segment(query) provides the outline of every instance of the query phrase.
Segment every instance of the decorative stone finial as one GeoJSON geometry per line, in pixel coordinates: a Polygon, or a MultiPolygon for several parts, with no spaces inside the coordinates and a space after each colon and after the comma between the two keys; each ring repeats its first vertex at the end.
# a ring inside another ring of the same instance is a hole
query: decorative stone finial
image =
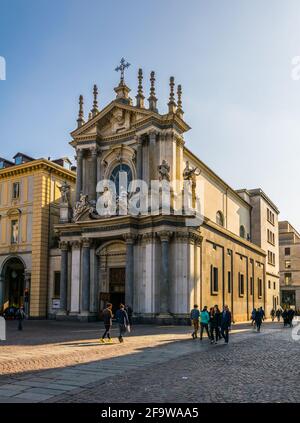
{"type": "Polygon", "coordinates": [[[157,112],[157,99],[155,95],[155,72],[153,71],[151,71],[150,78],[150,85],[151,83],[150,90],[150,95],[148,99],[149,103],[149,109],[155,112],[157,112]]]}
{"type": "Polygon", "coordinates": [[[182,86],[179,84],[177,88],[177,98],[178,96],[177,105],[177,109],[176,113],[182,120],[184,112],[182,109],[182,86]]]}
{"type": "Polygon", "coordinates": [[[93,103],[93,107],[91,111],[92,113],[92,117],[93,117],[97,114],[99,113],[98,106],[98,102],[97,98],[98,94],[98,89],[96,83],[93,88],[93,95],[94,99],[93,103]]]}
{"type": "Polygon", "coordinates": [[[169,113],[171,113],[171,114],[176,112],[176,105],[174,93],[174,88],[175,84],[174,82],[174,78],[172,75],[170,78],[170,94],[168,106],[169,106],[169,113]]]}
{"type": "Polygon", "coordinates": [[[143,72],[141,68],[138,71],[138,92],[136,98],[137,101],[136,106],[140,108],[144,108],[144,99],[142,82],[143,78],[143,72]]]}
{"type": "Polygon", "coordinates": [[[83,105],[83,97],[81,94],[79,97],[79,112],[77,121],[78,125],[78,128],[82,126],[85,122],[84,120],[83,105]]]}

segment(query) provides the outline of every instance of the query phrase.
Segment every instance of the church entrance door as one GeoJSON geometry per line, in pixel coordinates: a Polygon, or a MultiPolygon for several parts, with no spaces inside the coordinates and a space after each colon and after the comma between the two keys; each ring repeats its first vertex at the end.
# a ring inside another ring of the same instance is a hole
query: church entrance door
{"type": "Polygon", "coordinates": [[[109,270],[109,293],[110,301],[113,306],[113,313],[114,316],[119,307],[121,303],[125,305],[125,267],[110,267],[109,270]]]}

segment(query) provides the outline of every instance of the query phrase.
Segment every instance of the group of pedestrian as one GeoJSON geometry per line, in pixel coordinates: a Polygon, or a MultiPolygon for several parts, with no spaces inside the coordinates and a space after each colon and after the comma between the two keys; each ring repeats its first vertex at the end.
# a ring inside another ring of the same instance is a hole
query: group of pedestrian
{"type": "Polygon", "coordinates": [[[274,307],[273,309],[272,307],[270,314],[272,322],[274,322],[276,316],[278,322],[280,322],[280,319],[282,315],[282,312],[280,308],[279,308],[275,311],[274,307]]]}
{"type": "MultiPolygon", "coordinates": [[[[116,313],[115,317],[119,327],[119,334],[118,339],[120,343],[124,342],[123,336],[127,332],[128,334],[131,330],[132,322],[132,316],[133,312],[130,306],[125,307],[122,303],[120,306],[116,313]]],[[[112,320],[114,316],[112,312],[112,303],[107,303],[105,308],[103,312],[103,320],[105,328],[105,331],[100,339],[100,343],[105,343],[105,339],[107,336],[108,343],[112,343],[111,335],[110,333],[112,326],[112,320]]]]}
{"type": "Polygon", "coordinates": [[[218,304],[208,310],[208,306],[204,306],[203,310],[200,312],[197,303],[192,310],[190,315],[193,328],[192,338],[195,339],[198,337],[199,325],[200,327],[200,342],[203,338],[203,332],[206,331],[208,339],[210,340],[211,344],[217,344],[222,337],[227,345],[229,341],[229,331],[231,327],[231,313],[227,305],[224,306],[222,313],[219,309],[218,304]]]}
{"type": "Polygon", "coordinates": [[[253,309],[251,315],[251,323],[255,330],[256,328],[257,332],[260,332],[261,327],[262,323],[265,319],[265,312],[262,307],[258,307],[260,308],[255,308],[253,309]]]}
{"type": "Polygon", "coordinates": [[[293,327],[292,326],[293,319],[295,315],[295,310],[291,308],[286,308],[282,311],[282,315],[281,313],[283,319],[284,327],[288,326],[291,327],[293,327]]]}

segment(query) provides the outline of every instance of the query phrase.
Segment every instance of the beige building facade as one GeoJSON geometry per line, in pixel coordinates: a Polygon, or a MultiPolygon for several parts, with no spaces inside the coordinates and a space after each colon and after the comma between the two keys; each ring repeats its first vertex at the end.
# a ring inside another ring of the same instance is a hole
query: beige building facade
{"type": "Polygon", "coordinates": [[[48,258],[50,246],[55,244],[55,235],[53,231],[54,226],[59,220],[59,201],[61,196],[60,187],[67,180],[72,188],[76,179],[74,172],[63,167],[63,159],[57,162],[43,159],[36,160],[22,153],[18,153],[12,161],[0,158],[0,312],[12,306],[17,307],[23,305],[31,318],[45,318],[47,314],[48,282],[48,258]]]}
{"type": "Polygon", "coordinates": [[[279,262],[279,230],[278,219],[279,211],[277,207],[261,189],[253,189],[249,190],[242,190],[236,191],[252,206],[251,219],[251,230],[250,235],[251,241],[263,249],[266,253],[266,309],[265,311],[268,318],[272,309],[276,310],[280,305],[279,262]]]}
{"type": "Polygon", "coordinates": [[[279,224],[279,233],[280,255],[280,280],[281,302],[282,306],[290,306],[296,309],[300,309],[300,233],[287,221],[281,221],[279,224]]]}
{"type": "Polygon", "coordinates": [[[77,162],[76,201],[72,203],[64,202],[60,205],[61,220],[56,230],[60,239],[60,249],[51,249],[49,260],[50,293],[53,291],[54,275],[60,273],[60,291],[59,306],[48,296],[49,318],[90,320],[98,318],[107,301],[111,301],[115,310],[122,301],[133,307],[135,319],[142,322],[178,322],[187,320],[194,302],[201,307],[228,304],[236,321],[248,320],[254,307],[263,307],[266,311],[278,303],[278,268],[267,260],[268,250],[274,252],[278,246],[275,221],[270,227],[275,237],[268,246],[265,240],[268,222],[264,215],[268,207],[274,211],[273,203],[260,193],[260,217],[253,225],[254,195],[235,191],[189,150],[183,136],[190,128],[183,118],[181,85],[177,86],[177,99],[174,93],[174,78],[170,77],[170,95],[166,113],[158,112],[154,71],[150,76],[150,93],[146,107],[142,84],[143,74],[139,69],[136,101],[133,105],[123,74],[115,90],[116,98],[101,110],[98,106],[97,87],[94,87],[94,101],[88,120],[84,118],[83,99],[80,95],[77,127],[71,134],[71,144],[76,152],[77,162]],[[128,180],[125,197],[130,199],[137,191],[131,190],[130,182],[138,180],[146,183],[149,188],[152,180],[165,181],[172,183],[170,195],[171,206],[168,213],[164,212],[161,197],[155,214],[121,214],[121,191],[117,192],[117,213],[100,214],[98,205],[103,203],[106,191],[96,183],[103,180],[118,182],[123,172],[128,180]],[[196,209],[190,213],[178,213],[177,201],[181,198],[186,183],[191,191],[190,202],[196,209]],[[258,225],[262,226],[260,238],[255,236],[258,225]],[[277,284],[268,290],[268,279],[277,284]]]}

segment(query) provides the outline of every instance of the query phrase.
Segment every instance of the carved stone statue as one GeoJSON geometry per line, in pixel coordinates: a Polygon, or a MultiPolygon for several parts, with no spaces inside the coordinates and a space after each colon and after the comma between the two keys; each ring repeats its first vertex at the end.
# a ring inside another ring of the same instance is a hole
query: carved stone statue
{"type": "Polygon", "coordinates": [[[160,175],[159,178],[160,182],[161,180],[165,180],[170,181],[170,166],[166,160],[163,160],[161,164],[161,165],[158,166],[158,171],[160,175]]]}
{"type": "Polygon", "coordinates": [[[59,189],[61,193],[61,203],[64,203],[69,205],[70,201],[70,185],[65,181],[64,181],[59,189]]]}
{"type": "Polygon", "coordinates": [[[200,171],[197,167],[191,168],[190,169],[189,163],[190,162],[186,161],[186,166],[183,172],[183,176],[184,180],[189,180],[194,179],[195,176],[199,176],[201,172],[200,171]]]}
{"type": "Polygon", "coordinates": [[[79,201],[77,201],[73,210],[73,220],[74,222],[78,221],[81,216],[86,212],[90,212],[92,208],[92,207],[88,200],[88,195],[82,194],[81,192],[79,201]]]}

